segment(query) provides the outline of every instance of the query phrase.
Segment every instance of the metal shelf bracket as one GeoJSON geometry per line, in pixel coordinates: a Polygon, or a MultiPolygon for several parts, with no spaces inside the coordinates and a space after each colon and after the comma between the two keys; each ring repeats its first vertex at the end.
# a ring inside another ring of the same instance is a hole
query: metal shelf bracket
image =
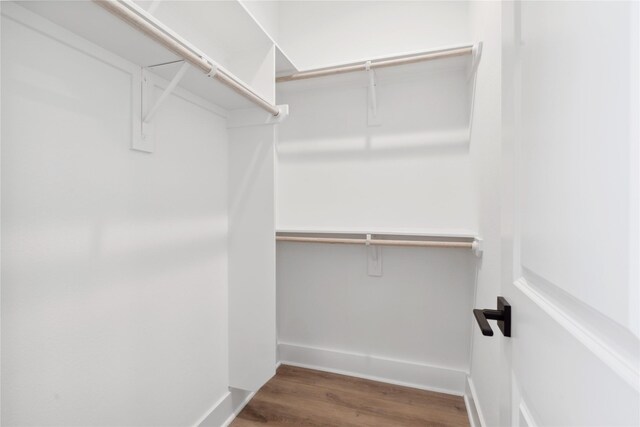
{"type": "MultiPolygon", "coordinates": [[[[155,127],[153,124],[153,119],[162,105],[177,86],[191,66],[188,62],[184,61],[182,65],[171,80],[157,100],[154,101],[155,86],[153,80],[153,75],[149,72],[149,68],[154,67],[141,68],[141,109],[140,113],[141,121],[141,133],[139,138],[134,138],[132,146],[133,150],[153,153],[155,149],[155,127]]],[[[159,66],[169,64],[159,64],[159,66]]]]}
{"type": "Polygon", "coordinates": [[[368,77],[368,89],[367,122],[368,126],[377,126],[382,125],[378,117],[378,102],[377,97],[376,82],[375,71],[371,67],[371,61],[367,61],[365,64],[365,69],[367,73],[368,77]]]}

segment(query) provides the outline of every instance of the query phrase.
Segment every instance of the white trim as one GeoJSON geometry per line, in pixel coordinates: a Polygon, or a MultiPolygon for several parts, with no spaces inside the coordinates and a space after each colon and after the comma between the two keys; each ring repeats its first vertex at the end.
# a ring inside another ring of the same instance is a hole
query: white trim
{"type": "Polygon", "coordinates": [[[229,426],[246,405],[247,405],[254,396],[256,392],[252,392],[236,389],[230,389],[230,391],[226,392],[219,400],[215,402],[209,410],[205,414],[200,417],[193,427],[204,426],[226,427],[229,426]],[[234,406],[233,401],[234,396],[240,395],[248,393],[238,405],[234,406]]]}
{"type": "Polygon", "coordinates": [[[472,414],[470,410],[471,405],[467,405],[467,410],[469,415],[470,423],[472,427],[483,427],[487,426],[478,398],[474,383],[471,376],[467,376],[467,387],[470,393],[470,400],[465,393],[465,405],[469,401],[471,402],[476,413],[479,421],[479,426],[475,426],[475,420],[472,420],[472,414]]]}
{"type": "Polygon", "coordinates": [[[469,399],[467,394],[466,393],[463,397],[465,405],[465,408],[467,412],[468,419],[470,426],[471,427],[479,427],[474,418],[472,414],[471,407],[473,400],[469,399]]]}
{"type": "Polygon", "coordinates": [[[222,427],[228,427],[239,414],[255,395],[257,393],[254,391],[249,394],[241,403],[237,408],[235,408],[233,412],[226,420],[221,426],[222,427]]]}
{"type": "Polygon", "coordinates": [[[346,375],[381,382],[460,396],[464,396],[465,382],[468,372],[459,369],[433,366],[427,364],[343,351],[320,348],[296,344],[280,342],[278,348],[281,364],[346,375]]]}
{"type": "Polygon", "coordinates": [[[640,374],[638,370],[637,362],[627,355],[619,351],[601,338],[598,334],[584,323],[578,320],[576,316],[562,307],[560,301],[554,301],[546,294],[538,290],[536,286],[522,276],[514,282],[514,286],[518,289],[534,303],[594,354],[607,366],[617,374],[636,390],[640,388],[640,374]]]}
{"type": "Polygon", "coordinates": [[[537,427],[538,425],[534,420],[528,407],[524,401],[521,401],[519,405],[519,411],[523,418],[527,424],[527,427],[537,427]]]}
{"type": "Polygon", "coordinates": [[[199,426],[202,422],[212,414],[223,402],[231,396],[231,394],[228,390],[223,396],[216,401],[209,410],[198,419],[193,425],[195,427],[199,426]]]}

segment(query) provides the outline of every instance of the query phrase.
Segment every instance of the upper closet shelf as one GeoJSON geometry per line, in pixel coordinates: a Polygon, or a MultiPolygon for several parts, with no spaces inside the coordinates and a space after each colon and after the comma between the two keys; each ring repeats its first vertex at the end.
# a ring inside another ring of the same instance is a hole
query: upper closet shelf
{"type": "Polygon", "coordinates": [[[284,75],[279,75],[276,80],[278,83],[337,75],[342,74],[380,69],[404,65],[415,64],[437,60],[450,59],[449,63],[442,63],[442,65],[468,65],[470,73],[475,72],[480,58],[482,47],[482,43],[477,43],[450,47],[388,57],[372,59],[370,60],[338,65],[316,69],[300,71],[284,75]]]}
{"type": "MultiPolygon", "coordinates": [[[[241,109],[258,106],[276,117],[281,110],[268,99],[217,62],[139,5],[130,0],[72,2],[48,1],[20,2],[21,5],[92,42],[142,67],[153,67],[153,72],[170,79],[181,61],[191,64],[188,70],[183,70],[180,81],[180,85],[202,97],[228,110],[241,109]],[[157,65],[176,63],[172,66],[157,65]]],[[[189,20],[198,15],[188,9],[198,5],[225,8],[224,13],[200,13],[200,20],[206,19],[207,28],[214,30],[206,32],[207,37],[214,38],[220,55],[229,55],[246,48],[263,49],[271,46],[269,40],[237,2],[168,2],[157,8],[157,2],[147,2],[150,11],[157,9],[158,16],[166,15],[179,23],[179,12],[188,13],[189,20]],[[246,24],[245,31],[230,32],[225,37],[215,38],[221,28],[241,27],[246,24]]],[[[201,38],[197,41],[206,44],[207,52],[217,53],[210,43],[201,38]]],[[[196,19],[192,26],[201,27],[196,19]]],[[[233,59],[224,58],[226,63],[232,63],[233,59]]]]}
{"type": "Polygon", "coordinates": [[[267,37],[276,48],[275,67],[276,75],[287,74],[298,72],[298,68],[280,46],[279,44],[266,28],[262,24],[258,18],[251,11],[242,0],[237,0],[236,3],[244,9],[246,15],[250,17],[257,28],[259,28],[263,35],[267,37]]]}
{"type": "MultiPolygon", "coordinates": [[[[279,75],[276,80],[280,93],[313,90],[322,90],[326,88],[367,87],[367,126],[391,125],[388,105],[392,105],[396,89],[402,89],[405,83],[419,82],[433,85],[427,95],[432,102],[459,106],[451,113],[457,118],[464,119],[448,131],[470,141],[473,118],[473,109],[477,72],[482,50],[482,43],[461,45],[368,60],[297,72],[285,75],[279,75]],[[446,91],[439,90],[442,82],[451,89],[446,91]]],[[[413,94],[407,94],[407,100],[413,99],[413,94]]]]}

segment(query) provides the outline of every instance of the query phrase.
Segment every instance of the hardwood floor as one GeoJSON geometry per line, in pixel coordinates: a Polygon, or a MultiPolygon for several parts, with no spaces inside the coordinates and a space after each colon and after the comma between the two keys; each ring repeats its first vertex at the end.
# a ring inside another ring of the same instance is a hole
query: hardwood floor
{"type": "Polygon", "coordinates": [[[365,426],[369,427],[420,426],[469,426],[465,405],[462,397],[426,391],[324,372],[282,365],[272,379],[260,389],[231,425],[233,427],[278,426],[365,426]]]}

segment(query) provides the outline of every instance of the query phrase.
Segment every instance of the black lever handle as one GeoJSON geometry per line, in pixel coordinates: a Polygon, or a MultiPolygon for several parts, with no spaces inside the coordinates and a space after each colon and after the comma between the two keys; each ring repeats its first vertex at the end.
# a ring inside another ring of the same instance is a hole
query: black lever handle
{"type": "Polygon", "coordinates": [[[493,336],[493,332],[489,324],[488,319],[493,320],[497,320],[498,325],[504,336],[509,337],[511,336],[511,305],[502,297],[498,297],[497,300],[498,310],[484,309],[474,309],[473,312],[477,322],[484,336],[493,336]]]}
{"type": "Polygon", "coordinates": [[[480,328],[483,335],[486,336],[493,336],[493,332],[484,314],[484,310],[479,309],[475,309],[474,308],[473,313],[480,328]]]}

